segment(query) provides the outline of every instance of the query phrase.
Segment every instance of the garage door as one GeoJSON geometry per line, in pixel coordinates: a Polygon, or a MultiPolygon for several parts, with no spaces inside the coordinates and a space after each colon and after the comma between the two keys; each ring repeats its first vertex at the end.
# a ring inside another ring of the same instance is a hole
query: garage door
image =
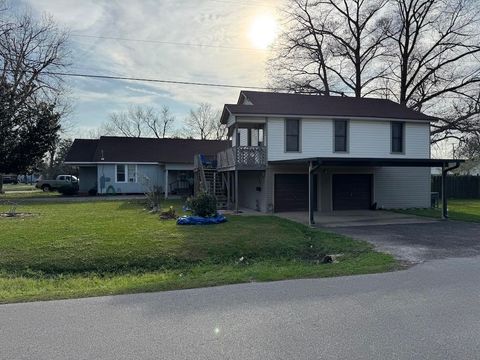
{"type": "MultiPolygon", "coordinates": [[[[275,212],[298,211],[308,211],[308,174],[275,174],[275,202],[275,212]]],[[[316,176],[314,176],[314,196],[316,200],[316,176]]]]}
{"type": "Polygon", "coordinates": [[[372,177],[370,174],[342,174],[333,175],[332,181],[333,210],[352,210],[369,209],[371,205],[372,177]]]}

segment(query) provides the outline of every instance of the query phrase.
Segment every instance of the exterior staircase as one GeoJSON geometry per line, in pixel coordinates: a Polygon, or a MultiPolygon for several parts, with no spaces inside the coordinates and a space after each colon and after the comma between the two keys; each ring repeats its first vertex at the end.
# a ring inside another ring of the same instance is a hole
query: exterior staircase
{"type": "Polygon", "coordinates": [[[203,192],[214,195],[217,200],[217,205],[218,209],[227,209],[227,199],[226,188],[228,185],[224,174],[217,172],[216,163],[214,160],[206,160],[200,155],[195,155],[194,177],[195,185],[194,189],[195,197],[198,193],[203,192]]]}

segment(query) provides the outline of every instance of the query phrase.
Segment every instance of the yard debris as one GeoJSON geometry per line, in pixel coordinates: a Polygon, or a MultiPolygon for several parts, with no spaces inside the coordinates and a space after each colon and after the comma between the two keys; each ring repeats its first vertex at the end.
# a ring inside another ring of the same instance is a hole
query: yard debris
{"type": "Polygon", "coordinates": [[[328,263],[339,263],[338,258],[344,255],[345,254],[331,254],[333,255],[328,255],[324,256],[321,262],[325,264],[328,263]]]}
{"type": "Polygon", "coordinates": [[[160,214],[160,218],[163,220],[170,220],[178,218],[175,210],[173,206],[170,206],[169,209],[165,210],[163,210],[160,214]]]}

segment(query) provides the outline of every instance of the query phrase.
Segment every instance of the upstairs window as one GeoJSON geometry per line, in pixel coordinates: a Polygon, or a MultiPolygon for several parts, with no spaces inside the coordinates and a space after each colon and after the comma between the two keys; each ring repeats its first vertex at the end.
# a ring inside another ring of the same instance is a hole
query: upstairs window
{"type": "Polygon", "coordinates": [[[334,123],[334,151],[337,152],[347,152],[347,132],[348,124],[347,120],[335,120],[334,123]]]}
{"type": "Polygon", "coordinates": [[[402,122],[392,122],[391,125],[391,152],[394,153],[403,153],[404,151],[404,123],[402,122]]]}
{"type": "Polygon", "coordinates": [[[286,130],[286,143],[285,150],[288,152],[296,152],[300,151],[300,119],[287,119],[285,124],[286,130]]]}

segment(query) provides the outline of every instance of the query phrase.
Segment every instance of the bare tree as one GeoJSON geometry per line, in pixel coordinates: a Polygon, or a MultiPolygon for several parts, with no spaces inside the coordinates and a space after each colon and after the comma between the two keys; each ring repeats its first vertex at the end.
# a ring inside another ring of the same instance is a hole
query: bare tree
{"type": "Polygon", "coordinates": [[[138,106],[134,107],[131,107],[126,111],[115,112],[110,114],[109,121],[103,125],[100,131],[106,135],[119,135],[129,137],[148,137],[165,138],[170,132],[175,119],[175,118],[167,106],[163,106],[160,112],[157,112],[153,107],[145,107],[138,106]]]}
{"type": "Polygon", "coordinates": [[[294,0],[291,8],[286,10],[288,28],[281,38],[277,57],[272,60],[273,86],[279,88],[286,88],[291,91],[318,93],[328,95],[340,92],[350,92],[357,96],[376,95],[394,100],[416,110],[425,112],[443,119],[432,126],[431,141],[435,143],[447,139],[463,140],[467,136],[480,134],[480,11],[477,0],[294,0]]]}
{"type": "Polygon", "coordinates": [[[273,59],[273,68],[277,73],[277,84],[281,86],[286,82],[289,89],[327,94],[334,92],[352,91],[357,98],[378,91],[376,82],[386,73],[387,66],[376,60],[387,54],[384,44],[387,39],[389,22],[382,14],[382,10],[387,4],[389,0],[294,0],[286,11],[288,27],[282,38],[283,44],[280,48],[279,56],[273,59]],[[332,90],[332,85],[337,87],[336,91],[332,90]]]}
{"type": "Polygon", "coordinates": [[[391,69],[391,79],[395,82],[392,90],[399,102],[417,110],[428,111],[444,119],[433,126],[432,135],[433,143],[449,138],[463,139],[464,135],[473,133],[480,134],[480,125],[478,117],[480,110],[480,19],[477,0],[393,0],[395,8],[392,18],[390,38],[396,48],[396,58],[391,69]]]}
{"type": "Polygon", "coordinates": [[[20,16],[13,14],[7,9],[3,9],[0,22],[0,172],[23,172],[35,165],[54,144],[58,138],[58,133],[61,129],[60,122],[64,114],[63,99],[65,89],[61,78],[54,73],[64,70],[68,65],[67,33],[58,28],[51,18],[45,17],[38,21],[28,14],[20,16]]]}
{"type": "Polygon", "coordinates": [[[208,139],[223,139],[226,135],[226,128],[220,122],[220,112],[214,109],[211,104],[206,103],[202,103],[195,110],[191,110],[189,116],[185,119],[185,123],[183,131],[183,135],[187,137],[199,138],[203,140],[208,139]]]}

